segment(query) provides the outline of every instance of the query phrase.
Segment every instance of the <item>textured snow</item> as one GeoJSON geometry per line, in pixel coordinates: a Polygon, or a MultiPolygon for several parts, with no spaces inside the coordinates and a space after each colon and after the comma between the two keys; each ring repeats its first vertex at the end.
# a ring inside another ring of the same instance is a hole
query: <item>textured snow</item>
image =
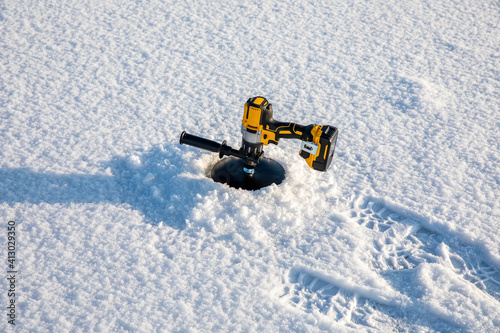
{"type": "MultiPolygon", "coordinates": [[[[4,226],[0,239],[6,260],[7,220],[17,221],[18,266],[16,329],[21,332],[137,331],[192,332],[217,331],[313,332],[324,331],[496,332],[500,330],[500,27],[499,2],[490,0],[398,1],[166,1],[114,0],[22,1],[5,1],[0,8],[0,221],[4,226]],[[282,163],[288,175],[282,184],[249,193],[212,182],[206,175],[219,158],[214,154],[177,143],[182,130],[238,148],[243,104],[250,96],[265,95],[273,105],[276,119],[304,124],[331,124],[341,130],[332,166],[325,174],[310,169],[298,154],[300,142],[289,140],[265,148],[266,155],[282,163]]],[[[1,278],[0,303],[3,310],[0,331],[11,329],[6,319],[7,283],[1,278]]]]}

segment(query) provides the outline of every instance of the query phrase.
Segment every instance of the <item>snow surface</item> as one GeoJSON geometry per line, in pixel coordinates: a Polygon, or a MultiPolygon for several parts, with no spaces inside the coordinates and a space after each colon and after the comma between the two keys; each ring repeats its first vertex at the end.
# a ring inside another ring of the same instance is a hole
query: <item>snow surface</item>
{"type": "MultiPolygon", "coordinates": [[[[20,332],[109,331],[222,332],[314,332],[319,331],[500,332],[500,130],[500,16],[498,0],[256,1],[172,1],[22,0],[2,2],[0,9],[0,207],[2,256],[6,258],[6,227],[9,220],[17,221],[18,266],[16,329],[20,332]],[[264,95],[273,103],[276,120],[335,125],[340,131],[334,162],[326,173],[312,171],[298,154],[300,143],[291,139],[265,149],[266,155],[282,163],[288,175],[283,184],[248,193],[213,182],[206,176],[218,156],[177,143],[182,130],[238,147],[243,103],[251,96],[264,95]]],[[[1,332],[13,329],[6,321],[7,281],[1,278],[0,291],[1,332]]]]}

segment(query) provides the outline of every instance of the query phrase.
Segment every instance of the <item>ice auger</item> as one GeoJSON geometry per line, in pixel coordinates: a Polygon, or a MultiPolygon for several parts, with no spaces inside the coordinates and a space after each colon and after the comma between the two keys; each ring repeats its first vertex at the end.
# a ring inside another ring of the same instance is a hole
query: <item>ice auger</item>
{"type": "Polygon", "coordinates": [[[272,143],[277,145],[280,139],[298,139],[302,141],[299,153],[311,168],[318,171],[326,171],[331,164],[336,144],[339,129],[329,125],[317,125],[313,124],[305,126],[294,123],[274,120],[272,106],[266,98],[259,96],[251,98],[245,103],[241,128],[242,136],[242,141],[240,149],[236,150],[227,145],[225,140],[220,144],[216,142],[182,132],[180,139],[180,144],[185,144],[210,151],[219,153],[221,160],[212,168],[211,176],[214,181],[227,184],[232,187],[250,190],[255,190],[273,184],[280,184],[286,175],[282,166],[277,162],[268,158],[264,158],[263,146],[272,143]],[[225,156],[230,156],[229,158],[221,159],[225,156]]]}

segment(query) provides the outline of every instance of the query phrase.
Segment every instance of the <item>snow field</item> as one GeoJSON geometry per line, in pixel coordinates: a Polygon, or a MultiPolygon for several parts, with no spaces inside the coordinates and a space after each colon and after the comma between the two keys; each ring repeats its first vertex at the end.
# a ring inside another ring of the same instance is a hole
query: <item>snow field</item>
{"type": "MultiPolygon", "coordinates": [[[[167,332],[250,331],[327,331],[494,332],[500,328],[499,167],[499,5],[492,1],[358,1],[221,1],[205,3],[190,1],[88,1],[19,1],[2,4],[0,17],[0,219],[18,222],[19,262],[18,331],[162,331],[167,332]],[[242,104],[254,95],[264,95],[273,103],[276,120],[335,125],[341,131],[333,163],[328,173],[313,172],[298,155],[299,141],[286,141],[265,148],[266,155],[282,163],[288,176],[282,184],[253,192],[231,189],[206,177],[217,156],[177,143],[182,131],[239,147],[242,104]]],[[[0,304],[6,304],[7,295],[1,291],[0,304]]],[[[9,325],[2,319],[0,329],[6,332],[9,325]]],[[[5,244],[6,232],[0,232],[0,244],[5,244]]]]}

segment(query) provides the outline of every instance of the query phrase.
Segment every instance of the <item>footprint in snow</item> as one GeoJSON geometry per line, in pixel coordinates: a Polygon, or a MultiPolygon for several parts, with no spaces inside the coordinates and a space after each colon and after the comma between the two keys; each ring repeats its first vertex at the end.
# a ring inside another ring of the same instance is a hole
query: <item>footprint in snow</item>
{"type": "MultiPolygon", "coordinates": [[[[452,235],[443,235],[424,228],[417,218],[410,213],[385,205],[382,200],[370,197],[361,197],[353,203],[349,215],[356,223],[374,231],[370,254],[372,266],[380,270],[398,270],[415,268],[422,263],[440,263],[448,267],[467,281],[500,301],[500,270],[487,262],[479,248],[461,242],[452,235]]],[[[381,304],[375,299],[363,297],[354,290],[347,290],[330,282],[319,273],[301,268],[293,268],[290,272],[281,298],[286,299],[289,304],[307,313],[317,313],[356,330],[393,331],[398,325],[398,316],[411,316],[412,312],[393,305],[381,304]]]]}
{"type": "Polygon", "coordinates": [[[462,242],[452,236],[435,233],[423,227],[420,222],[409,213],[386,206],[382,201],[371,197],[361,197],[353,203],[349,216],[360,225],[375,231],[372,249],[372,263],[375,268],[382,270],[390,270],[411,269],[425,262],[430,263],[441,262],[448,266],[478,288],[488,293],[500,301],[500,270],[487,262],[480,249],[462,242]]]}
{"type": "Polygon", "coordinates": [[[367,327],[378,327],[392,322],[392,319],[376,309],[384,306],[377,303],[373,300],[365,298],[353,291],[346,290],[324,280],[311,272],[307,272],[301,269],[294,268],[290,271],[289,278],[285,292],[281,297],[288,299],[290,304],[308,313],[320,313],[333,319],[337,322],[342,323],[351,328],[367,327]]]}

